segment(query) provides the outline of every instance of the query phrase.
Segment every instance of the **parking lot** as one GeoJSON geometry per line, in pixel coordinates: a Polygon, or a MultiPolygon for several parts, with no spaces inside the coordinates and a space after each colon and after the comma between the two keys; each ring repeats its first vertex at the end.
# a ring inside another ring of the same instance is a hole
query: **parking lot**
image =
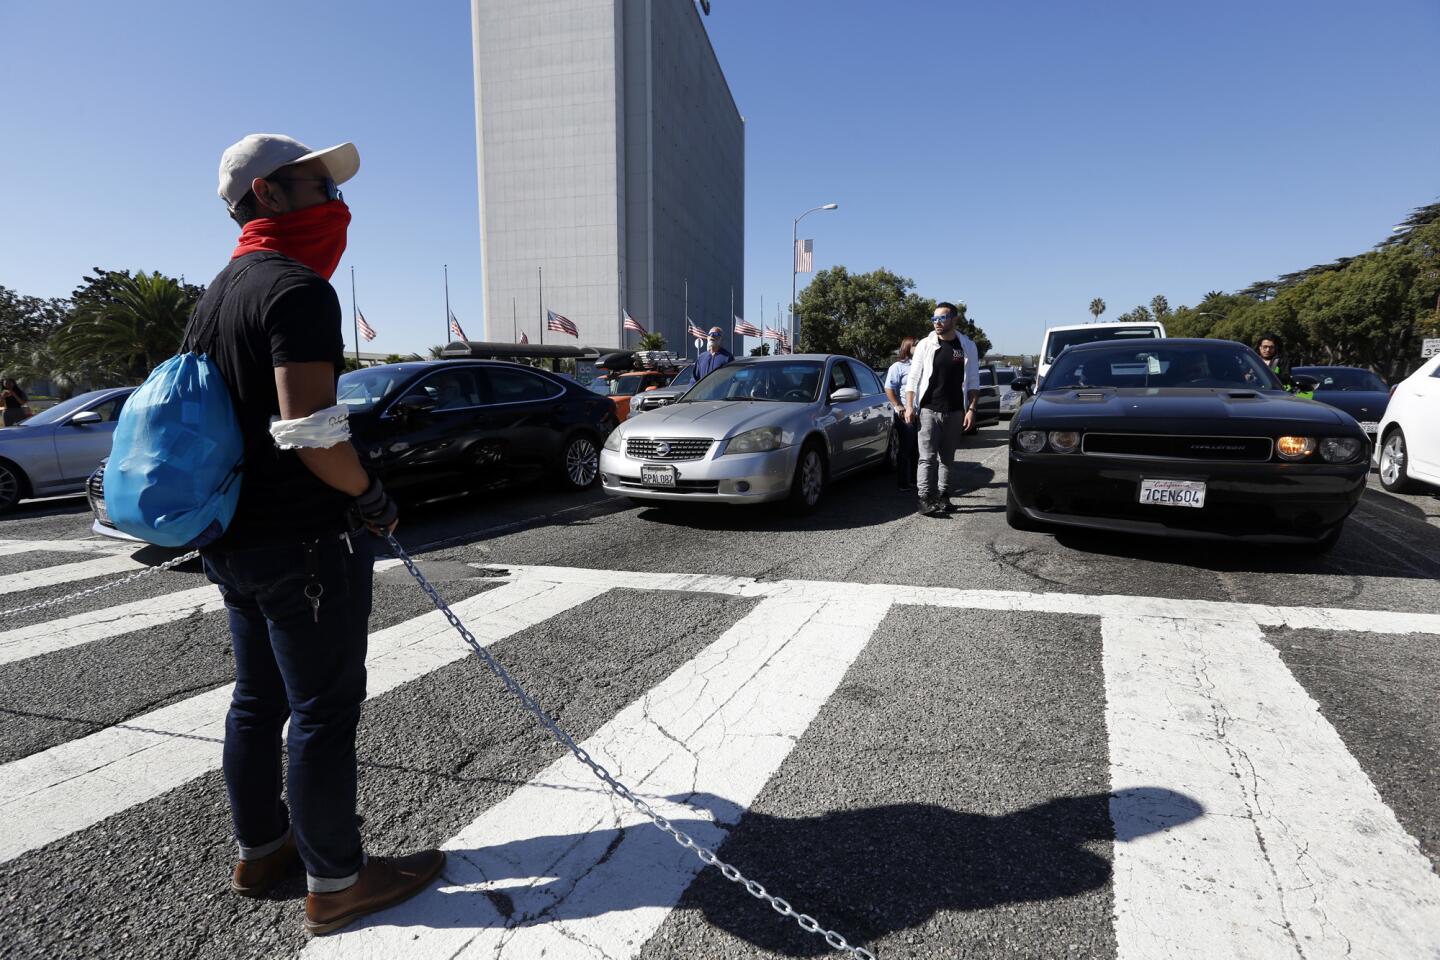
{"type": "MultiPolygon", "coordinates": [[[[1440,958],[1440,496],[1391,496],[1373,479],[1335,549],[1019,532],[1005,524],[1006,430],[983,429],[958,454],[965,492],[952,516],[923,518],[889,475],[871,472],[837,483],[815,515],[797,518],[782,508],[643,508],[602,493],[505,492],[409,506],[398,536],[477,637],[596,758],[682,829],[767,889],[879,957],[1440,958]]],[[[376,854],[440,844],[451,854],[442,881],[416,900],[313,942],[300,931],[301,876],[261,900],[238,899],[225,886],[234,856],[219,758],[231,665],[219,597],[192,565],[62,605],[0,618],[0,838],[6,957],[819,957],[829,949],[625,809],[522,710],[455,636],[398,562],[378,565],[360,758],[363,834],[376,854]]],[[[26,502],[0,521],[0,612],[67,595],[174,555],[93,537],[83,497],[26,502]]]]}

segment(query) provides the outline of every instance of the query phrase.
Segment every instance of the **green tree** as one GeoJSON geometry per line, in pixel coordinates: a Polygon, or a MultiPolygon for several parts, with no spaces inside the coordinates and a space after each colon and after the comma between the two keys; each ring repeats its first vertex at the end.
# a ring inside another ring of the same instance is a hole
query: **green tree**
{"type": "Polygon", "coordinates": [[[45,299],[21,295],[10,289],[0,285],[0,371],[3,375],[21,377],[15,370],[28,362],[36,350],[43,346],[68,317],[69,305],[63,299],[45,299]]]}
{"type": "Polygon", "coordinates": [[[93,364],[104,379],[125,384],[141,381],[151,370],[178,350],[188,318],[194,307],[200,288],[188,287],[157,272],[151,274],[141,273],[108,274],[101,283],[77,290],[71,317],[53,336],[50,344],[56,359],[69,369],[78,370],[93,364]]]}
{"type": "Polygon", "coordinates": [[[760,345],[750,350],[748,355],[755,356],[766,356],[770,355],[771,351],[770,345],[768,341],[762,341],[760,345]]]}
{"type": "Polygon", "coordinates": [[[1099,318],[1105,311],[1107,306],[1104,300],[1097,297],[1090,302],[1089,311],[1097,322],[1099,318]]]}
{"type": "Polygon", "coordinates": [[[1171,313],[1171,309],[1168,303],[1168,299],[1163,295],[1157,293],[1150,302],[1150,310],[1156,320],[1164,321],[1171,313]]]}
{"type": "Polygon", "coordinates": [[[1115,322],[1134,323],[1152,322],[1154,319],[1149,309],[1142,305],[1138,305],[1130,311],[1129,311],[1118,316],[1115,322]]]}
{"type": "Polygon", "coordinates": [[[664,350],[666,341],[662,333],[656,332],[648,332],[641,335],[636,346],[638,350],[655,351],[664,350]]]}
{"type": "Polygon", "coordinates": [[[443,357],[444,345],[432,345],[428,351],[429,359],[442,359],[443,357]]]}

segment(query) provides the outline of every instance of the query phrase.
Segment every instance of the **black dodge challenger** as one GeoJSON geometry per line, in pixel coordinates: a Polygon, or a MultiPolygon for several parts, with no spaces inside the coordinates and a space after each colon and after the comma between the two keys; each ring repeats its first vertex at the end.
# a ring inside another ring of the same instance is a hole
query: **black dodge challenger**
{"type": "MultiPolygon", "coordinates": [[[[1354,418],[1328,405],[1292,396],[1246,345],[1223,340],[1160,339],[1139,343],[1099,342],[1072,347],[1057,358],[1037,395],[1013,416],[1010,433],[1007,521],[1017,529],[1039,529],[1053,525],[1168,536],[1306,543],[1328,550],[1363,491],[1368,471],[1368,439],[1354,418]]],[[[1015,380],[1015,389],[1030,389],[1030,380],[1015,380]]]]}

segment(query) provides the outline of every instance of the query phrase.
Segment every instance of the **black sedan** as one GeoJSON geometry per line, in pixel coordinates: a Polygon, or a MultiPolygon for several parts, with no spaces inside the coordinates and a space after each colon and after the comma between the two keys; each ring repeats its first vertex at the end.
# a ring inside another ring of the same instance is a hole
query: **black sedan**
{"type": "Polygon", "coordinates": [[[1390,392],[1386,384],[1374,373],[1362,368],[1339,366],[1306,366],[1292,368],[1292,375],[1310,377],[1316,381],[1313,398],[1344,411],[1354,418],[1373,441],[1388,404],[1390,392]]]}
{"type": "MultiPolygon", "coordinates": [[[[1074,346],[1057,358],[1035,400],[1021,407],[1011,422],[1007,521],[1020,530],[1052,525],[1171,536],[1309,543],[1328,550],[1363,492],[1368,468],[1367,437],[1353,418],[1327,405],[1289,395],[1249,348],[1230,341],[1165,339],[1146,344],[1103,342],[1074,346]]],[[[1017,378],[1013,387],[1027,390],[1031,381],[1017,378]]]]}
{"type": "Polygon", "coordinates": [[[540,369],[502,361],[441,360],[380,365],[345,373],[336,388],[339,402],[349,408],[352,439],[362,459],[390,489],[398,492],[421,487],[484,487],[540,477],[553,479],[571,489],[585,489],[597,482],[599,449],[617,422],[613,403],[575,382],[540,369]]]}

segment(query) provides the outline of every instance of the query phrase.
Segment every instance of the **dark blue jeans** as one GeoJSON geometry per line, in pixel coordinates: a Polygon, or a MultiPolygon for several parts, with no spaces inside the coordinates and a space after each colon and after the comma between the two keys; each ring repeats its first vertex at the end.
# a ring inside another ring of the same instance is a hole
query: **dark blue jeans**
{"type": "Polygon", "coordinates": [[[236,682],[226,726],[223,765],[236,839],[243,850],[271,850],[292,826],[312,890],[347,886],[362,864],[361,840],[355,818],[357,779],[355,738],[366,689],[365,655],[372,596],[373,538],[362,531],[346,539],[333,536],[305,543],[204,551],[206,575],[219,586],[229,614],[234,651],[236,682]],[[288,808],[282,796],[281,731],[288,721],[288,808]],[[319,593],[319,611],[311,607],[309,596],[319,593]]]}

